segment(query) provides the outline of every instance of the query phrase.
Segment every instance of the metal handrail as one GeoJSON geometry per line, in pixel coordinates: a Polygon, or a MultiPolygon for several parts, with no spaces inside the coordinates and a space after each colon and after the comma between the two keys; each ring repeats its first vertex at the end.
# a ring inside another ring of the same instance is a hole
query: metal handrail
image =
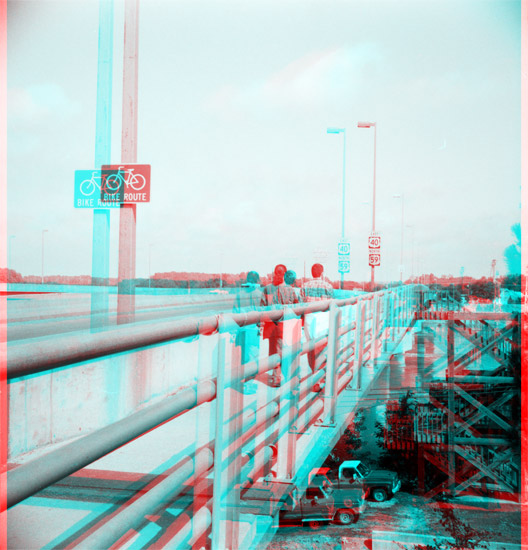
{"type": "MultiPolygon", "coordinates": [[[[115,354],[203,334],[211,334],[218,330],[220,314],[215,315],[199,316],[171,321],[166,321],[121,325],[97,332],[79,332],[58,336],[50,340],[18,341],[7,346],[7,377],[10,379],[41,372],[115,354]]],[[[247,313],[235,313],[230,316],[240,327],[265,321],[280,321],[287,310],[291,310],[295,315],[300,316],[310,313],[327,311],[333,300],[329,300],[290,307],[272,308],[263,308],[247,313]]],[[[352,305],[357,302],[358,297],[334,301],[339,306],[352,305]]]]}
{"type": "MultiPolygon", "coordinates": [[[[327,311],[333,303],[339,307],[352,305],[386,295],[387,290],[373,294],[341,300],[331,300],[290,307],[270,308],[244,313],[204,316],[170,322],[132,324],[90,334],[78,334],[55,338],[52,342],[31,342],[17,343],[8,347],[8,378],[14,378],[108,355],[172,341],[200,334],[211,334],[221,329],[221,317],[229,317],[240,327],[269,320],[278,321],[288,316],[327,311]]],[[[183,390],[106,427],[97,430],[8,472],[8,508],[47,486],[80,469],[155,427],[203,403],[214,400],[217,395],[215,379],[208,379],[183,390]]],[[[337,325],[337,339],[355,329],[355,341],[344,346],[343,351],[357,346],[358,330],[371,335],[368,342],[363,342],[363,352],[383,333],[383,326],[371,307],[370,314],[364,316],[362,326],[353,321],[344,326],[337,325]],[[368,321],[372,327],[364,329],[368,321]]],[[[310,410],[302,424],[310,425],[325,411],[324,400],[316,395],[314,400],[309,395],[309,384],[323,378],[326,359],[322,353],[315,366],[321,369],[302,380],[306,385],[299,411],[308,406],[310,410]]],[[[279,365],[282,358],[276,354],[242,365],[237,380],[242,382],[279,365]]],[[[326,333],[318,338],[305,343],[297,352],[301,355],[327,345],[330,336],[326,333]]],[[[344,368],[337,371],[336,396],[340,394],[353,377],[353,372],[344,368]]],[[[349,361],[354,353],[354,348],[351,353],[342,354],[335,369],[349,361]]],[[[405,313],[401,308],[403,300],[400,304],[399,316],[405,313]]],[[[404,300],[404,292],[397,292],[404,300]]],[[[271,417],[275,414],[270,408],[271,417]]]]}

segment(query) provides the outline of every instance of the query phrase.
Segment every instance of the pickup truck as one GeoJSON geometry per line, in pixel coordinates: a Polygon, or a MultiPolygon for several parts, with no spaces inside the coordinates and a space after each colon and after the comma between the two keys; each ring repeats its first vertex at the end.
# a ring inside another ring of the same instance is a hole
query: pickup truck
{"type": "Polygon", "coordinates": [[[339,467],[337,479],[329,468],[320,468],[312,472],[312,479],[324,478],[335,487],[339,489],[344,489],[349,486],[359,483],[363,484],[366,496],[378,502],[383,502],[392,497],[401,488],[401,482],[395,472],[384,470],[372,470],[358,460],[353,460],[349,461],[344,461],[339,467]]]}
{"type": "Polygon", "coordinates": [[[301,497],[289,496],[280,512],[279,517],[282,524],[291,521],[301,521],[312,525],[322,521],[333,521],[344,525],[348,525],[356,521],[365,508],[365,493],[361,483],[349,484],[346,488],[340,489],[330,484],[323,478],[315,477],[301,497]]]}

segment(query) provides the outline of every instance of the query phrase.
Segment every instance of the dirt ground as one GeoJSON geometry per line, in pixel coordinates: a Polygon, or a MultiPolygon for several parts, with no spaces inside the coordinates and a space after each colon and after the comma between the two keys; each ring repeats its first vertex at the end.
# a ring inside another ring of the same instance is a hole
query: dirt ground
{"type": "Polygon", "coordinates": [[[301,524],[281,526],[268,547],[269,550],[357,550],[372,549],[372,531],[377,530],[416,533],[438,536],[466,535],[469,529],[476,530],[477,536],[473,540],[505,542],[519,544],[521,539],[521,514],[519,505],[496,501],[474,500],[453,503],[426,502],[423,498],[405,493],[398,493],[389,501],[382,503],[368,502],[367,508],[355,524],[344,526],[327,523],[322,523],[316,528],[301,524]]]}

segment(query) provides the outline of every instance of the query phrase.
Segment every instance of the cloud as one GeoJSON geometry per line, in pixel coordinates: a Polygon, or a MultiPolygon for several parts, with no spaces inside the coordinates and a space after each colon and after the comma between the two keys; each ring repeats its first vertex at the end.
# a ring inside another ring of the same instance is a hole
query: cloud
{"type": "Polygon", "coordinates": [[[364,81],[375,77],[384,58],[378,45],[367,43],[339,48],[334,48],[311,53],[296,60],[259,82],[252,82],[238,86],[227,84],[218,89],[206,99],[205,106],[209,110],[225,113],[232,113],[238,110],[245,110],[278,108],[303,110],[324,105],[330,102],[345,100],[349,102],[352,95],[358,93],[365,88],[364,81]]]}
{"type": "Polygon", "coordinates": [[[13,88],[8,90],[8,113],[10,124],[27,124],[32,125],[48,121],[51,118],[68,118],[80,112],[80,104],[68,97],[62,87],[55,84],[44,84],[33,85],[23,88],[13,88]]]}

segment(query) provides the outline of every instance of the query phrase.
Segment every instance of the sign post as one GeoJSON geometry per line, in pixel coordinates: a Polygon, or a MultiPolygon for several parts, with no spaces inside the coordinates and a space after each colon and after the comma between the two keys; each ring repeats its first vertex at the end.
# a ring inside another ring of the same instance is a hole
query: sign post
{"type": "MultiPolygon", "coordinates": [[[[121,159],[123,164],[136,163],[137,157],[138,87],[138,32],[139,0],[125,0],[125,20],[123,77],[122,128],[121,159]]],[[[119,234],[118,287],[117,320],[118,324],[132,322],[135,316],[135,280],[136,258],[136,203],[122,203],[120,210],[119,234]]]]}
{"type": "MultiPolygon", "coordinates": [[[[114,1],[114,0],[99,0],[99,29],[96,106],[95,153],[95,166],[99,167],[110,159],[111,153],[111,116],[112,94],[114,1]]],[[[92,280],[90,325],[92,329],[97,329],[107,324],[109,264],[110,256],[110,211],[106,207],[95,207],[93,214],[92,251],[92,280]],[[102,285],[98,290],[94,289],[92,285],[102,285]]]]}

